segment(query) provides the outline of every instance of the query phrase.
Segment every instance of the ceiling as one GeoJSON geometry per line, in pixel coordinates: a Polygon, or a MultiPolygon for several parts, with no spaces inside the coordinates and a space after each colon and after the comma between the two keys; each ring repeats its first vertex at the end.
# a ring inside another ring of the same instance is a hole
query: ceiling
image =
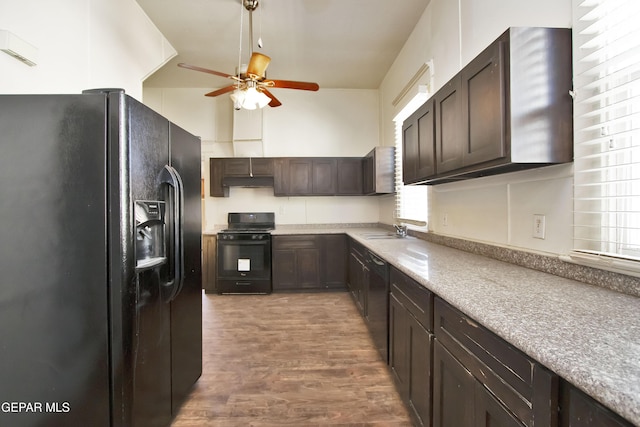
{"type": "MultiPolygon", "coordinates": [[[[261,0],[253,15],[254,49],[272,58],[266,76],[276,79],[318,82],[321,88],[338,88],[377,89],[407,39],[413,30],[430,0],[261,0]],[[264,43],[260,50],[256,45],[259,36],[264,43]]],[[[243,18],[242,64],[248,63],[249,51],[248,32],[249,14],[239,0],[137,0],[141,7],[179,54],[145,81],[145,85],[151,87],[190,87],[217,88],[228,85],[229,81],[221,77],[176,67],[178,62],[183,62],[234,75],[239,60],[241,11],[243,18]]]]}

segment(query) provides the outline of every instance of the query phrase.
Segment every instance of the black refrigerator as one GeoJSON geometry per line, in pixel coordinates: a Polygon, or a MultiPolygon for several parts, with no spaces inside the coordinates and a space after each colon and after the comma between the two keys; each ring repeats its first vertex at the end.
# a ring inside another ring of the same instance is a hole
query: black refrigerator
{"type": "Polygon", "coordinates": [[[71,95],[0,95],[0,426],[131,426],[168,426],[202,371],[202,342],[200,140],[118,89],[97,89],[71,95]]]}

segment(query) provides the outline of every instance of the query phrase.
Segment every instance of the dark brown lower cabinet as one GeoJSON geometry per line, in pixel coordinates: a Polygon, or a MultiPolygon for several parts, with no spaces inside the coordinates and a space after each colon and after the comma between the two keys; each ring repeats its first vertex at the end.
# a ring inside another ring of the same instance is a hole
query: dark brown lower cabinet
{"type": "Polygon", "coordinates": [[[389,319],[390,337],[389,366],[401,397],[407,406],[416,425],[429,426],[431,415],[431,356],[433,337],[392,294],[390,298],[389,319]]]}
{"type": "Polygon", "coordinates": [[[506,408],[493,395],[481,382],[477,381],[473,375],[436,340],[434,347],[434,412],[433,427],[524,427],[522,423],[506,408]]]}
{"type": "Polygon", "coordinates": [[[368,314],[367,298],[369,286],[369,269],[366,263],[365,256],[365,248],[354,240],[350,240],[349,250],[348,273],[348,288],[361,315],[366,319],[368,314]]]}
{"type": "Polygon", "coordinates": [[[432,325],[432,318],[433,296],[431,292],[395,268],[391,268],[390,276],[389,335],[389,367],[400,395],[406,405],[415,424],[421,426],[429,426],[431,421],[432,369],[432,351],[434,338],[431,331],[432,325]]]}
{"type": "Polygon", "coordinates": [[[347,246],[346,235],[311,235],[293,235],[281,236],[277,235],[272,237],[272,287],[274,292],[282,291],[345,290],[346,274],[346,256],[347,246]]]}
{"type": "Polygon", "coordinates": [[[203,277],[202,282],[202,286],[206,293],[212,293],[216,292],[216,272],[217,262],[216,251],[217,235],[203,235],[202,242],[202,273],[203,277]]]}
{"type": "Polygon", "coordinates": [[[522,427],[522,423],[507,409],[496,399],[494,395],[485,388],[479,381],[475,381],[475,427],[522,427]]]}
{"type": "Polygon", "coordinates": [[[562,396],[561,427],[633,427],[633,424],[625,420],[616,414],[573,386],[563,382],[562,387],[562,396]]]}
{"type": "Polygon", "coordinates": [[[434,368],[433,427],[469,427],[474,426],[475,409],[474,405],[475,399],[475,377],[459,362],[436,340],[434,344],[434,368]]]}
{"type": "Polygon", "coordinates": [[[434,308],[434,330],[436,339],[434,355],[434,427],[505,426],[558,427],[559,379],[556,375],[456,309],[441,299],[435,297],[434,308]]]}
{"type": "Polygon", "coordinates": [[[332,290],[330,289],[344,290],[346,286],[347,274],[347,259],[348,243],[346,234],[329,234],[322,235],[320,240],[321,246],[321,279],[325,289],[332,290]]]}

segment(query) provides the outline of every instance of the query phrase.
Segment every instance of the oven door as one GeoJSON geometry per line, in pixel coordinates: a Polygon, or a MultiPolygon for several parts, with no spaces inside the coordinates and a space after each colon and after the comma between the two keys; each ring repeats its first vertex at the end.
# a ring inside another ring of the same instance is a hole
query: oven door
{"type": "Polygon", "coordinates": [[[271,246],[270,235],[261,239],[252,238],[251,234],[246,235],[238,234],[231,237],[227,236],[218,236],[217,243],[217,275],[219,279],[240,279],[244,280],[253,279],[271,280],[271,246]]]}

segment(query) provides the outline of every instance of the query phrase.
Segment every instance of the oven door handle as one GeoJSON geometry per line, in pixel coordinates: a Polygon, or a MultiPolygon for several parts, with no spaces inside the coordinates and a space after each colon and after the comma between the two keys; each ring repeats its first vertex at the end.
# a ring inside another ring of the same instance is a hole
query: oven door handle
{"type": "Polygon", "coordinates": [[[170,276],[167,280],[164,285],[166,292],[163,292],[165,301],[169,302],[176,298],[183,286],[184,279],[184,192],[182,180],[177,170],[169,165],[165,165],[160,175],[160,180],[162,185],[166,185],[170,190],[167,196],[167,204],[169,205],[171,222],[169,236],[165,237],[167,241],[167,249],[172,252],[167,256],[171,260],[169,264],[169,272],[170,276]]]}

